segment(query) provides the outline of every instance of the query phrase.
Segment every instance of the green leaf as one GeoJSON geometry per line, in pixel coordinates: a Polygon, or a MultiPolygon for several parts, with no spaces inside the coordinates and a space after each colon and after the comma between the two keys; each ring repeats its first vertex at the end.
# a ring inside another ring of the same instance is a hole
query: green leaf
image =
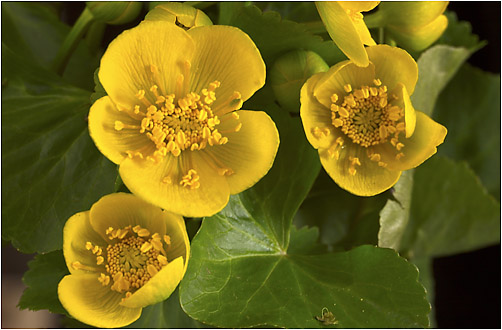
{"type": "Polygon", "coordinates": [[[64,258],[63,254],[61,250],[57,250],[46,254],[36,255],[34,259],[28,263],[29,269],[23,276],[23,283],[27,286],[19,302],[19,308],[24,309],[37,310],[46,309],[54,313],[66,314],[65,310],[58,299],[57,289],[60,281],[64,276],[69,274],[64,258]]]}
{"type": "Polygon", "coordinates": [[[500,170],[501,166],[500,159],[501,155],[500,132],[500,87],[500,76],[486,72],[468,65],[464,65],[439,97],[435,110],[437,120],[448,128],[448,134],[444,144],[439,149],[439,154],[448,156],[456,160],[466,160],[470,166],[477,174],[488,191],[500,201],[500,170]]]}
{"type": "Polygon", "coordinates": [[[102,97],[106,96],[107,94],[99,79],[98,75],[99,71],[99,66],[95,71],[93,77],[95,86],[94,88],[94,92],[90,95],[90,100],[93,105],[95,101],[96,101],[102,97]]]}
{"type": "Polygon", "coordinates": [[[62,248],[62,228],[67,219],[77,212],[86,210],[103,195],[113,191],[116,174],[116,167],[99,153],[88,134],[86,117],[90,106],[89,92],[70,86],[58,76],[42,68],[25,61],[22,57],[12,51],[4,44],[2,50],[3,83],[2,91],[2,239],[11,240],[15,247],[26,253],[51,251],[62,248]]]}
{"type": "Polygon", "coordinates": [[[434,108],[436,100],[441,91],[447,84],[461,66],[474,51],[461,47],[453,47],[445,45],[437,45],[422,53],[417,63],[419,70],[419,78],[414,92],[411,98],[414,108],[430,116],[434,108]]]}
{"type": "MultiPolygon", "coordinates": [[[[414,327],[427,327],[429,307],[423,287],[417,282],[418,274],[415,267],[398,256],[393,250],[376,248],[372,246],[362,246],[346,252],[317,255],[302,255],[266,253],[260,248],[253,256],[249,250],[247,255],[231,249],[223,242],[230,235],[217,235],[223,224],[216,219],[210,219],[209,227],[219,228],[209,229],[210,233],[218,236],[213,239],[214,248],[209,247],[202,251],[203,247],[194,240],[194,254],[203,254],[203,258],[192,260],[181,289],[183,308],[194,318],[221,327],[251,327],[260,325],[293,328],[320,328],[322,324],[315,319],[325,307],[334,314],[338,326],[343,328],[414,327]]],[[[246,235],[238,235],[244,241],[246,235]]]]}
{"type": "Polygon", "coordinates": [[[143,308],[141,316],[138,320],[126,327],[127,328],[156,328],[158,329],[163,328],[205,328],[205,325],[188,317],[180,307],[179,298],[179,291],[177,288],[168,299],[160,303],[143,308]]]}
{"type": "Polygon", "coordinates": [[[272,11],[262,13],[256,6],[247,6],[240,9],[240,11],[234,15],[230,24],[239,28],[248,34],[257,46],[267,65],[271,65],[277,57],[289,51],[299,49],[310,50],[318,54],[330,65],[332,65],[346,58],[331,40],[324,41],[321,37],[312,34],[307,31],[305,27],[298,23],[291,21],[282,19],[279,13],[272,11]]]}
{"type": "Polygon", "coordinates": [[[429,308],[423,287],[419,284],[416,268],[397,255],[394,251],[364,245],[348,252],[320,254],[315,229],[303,228],[299,230],[291,229],[291,220],[312,185],[320,166],[317,153],[297,131],[301,127],[297,119],[283,120],[276,115],[275,119],[281,136],[281,144],[273,168],[257,185],[238,195],[232,196],[225,210],[212,217],[204,219],[201,228],[191,244],[192,254],[188,269],[180,288],[182,308],[193,318],[208,324],[228,328],[263,326],[270,327],[317,328],[326,325],[317,320],[327,308],[334,316],[338,327],[426,327],[428,323],[427,315],[429,308]]]}
{"type": "Polygon", "coordinates": [[[410,220],[402,239],[401,246],[402,251],[413,258],[446,256],[481,248],[498,243],[500,239],[500,204],[483,188],[478,179],[465,162],[459,163],[438,156],[434,156],[415,170],[415,179],[413,189],[410,220]]]}
{"type": "Polygon", "coordinates": [[[418,259],[412,259],[411,261],[419,270],[419,280],[421,284],[425,287],[427,294],[427,299],[431,305],[431,311],[429,314],[430,328],[437,328],[435,317],[435,309],[434,305],[435,301],[435,282],[433,268],[433,258],[425,257],[418,259]]]}
{"type": "Polygon", "coordinates": [[[380,229],[378,233],[378,246],[383,247],[392,248],[399,252],[401,243],[402,237],[409,221],[412,196],[413,178],[414,169],[402,172],[401,177],[393,188],[393,198],[389,199],[380,213],[380,229]]]}
{"type": "Polygon", "coordinates": [[[370,198],[353,195],[342,189],[334,182],[324,170],[321,170],[320,174],[308,196],[302,204],[294,219],[294,223],[299,227],[306,226],[317,226],[320,230],[320,239],[322,243],[327,245],[330,250],[337,249],[342,249],[346,250],[362,244],[377,244],[377,236],[379,228],[378,217],[378,213],[382,208],[386,201],[387,195],[383,194],[370,198]]]}
{"type": "Polygon", "coordinates": [[[444,12],[448,19],[448,27],[438,41],[437,44],[443,44],[452,46],[457,47],[462,47],[470,50],[474,52],[484,46],[487,43],[484,41],[480,41],[478,36],[472,33],[472,27],[470,23],[466,21],[459,21],[455,12],[449,11],[444,12]]]}
{"type": "MultiPolygon", "coordinates": [[[[51,7],[45,4],[37,3],[9,2],[2,2],[2,28],[10,33],[3,33],[6,37],[1,40],[15,53],[23,57],[26,61],[38,64],[48,69],[56,55],[58,50],[64,39],[71,28],[62,22],[51,7]]],[[[65,80],[75,85],[85,89],[92,90],[93,87],[92,74],[98,65],[99,57],[95,54],[91,54],[85,42],[80,42],[71,59],[68,64],[63,76],[65,80]]]]}

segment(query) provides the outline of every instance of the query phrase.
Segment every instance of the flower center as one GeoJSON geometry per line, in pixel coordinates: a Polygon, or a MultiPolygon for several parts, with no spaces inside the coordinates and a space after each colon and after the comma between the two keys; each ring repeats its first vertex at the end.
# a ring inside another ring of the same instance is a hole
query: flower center
{"type": "MultiPolygon", "coordinates": [[[[401,150],[405,145],[399,141],[399,135],[405,131],[404,110],[390,103],[398,99],[397,95],[388,95],[387,87],[383,85],[379,79],[374,79],[374,86],[364,86],[353,91],[350,84],[345,85],[344,89],[347,94],[342,101],[336,93],[331,96],[331,125],[339,130],[354,143],[366,148],[368,158],[382,167],[389,165],[381,160],[381,155],[373,150],[373,146],[389,142],[396,150],[395,157],[397,161],[405,155],[401,150]]],[[[345,147],[345,139],[340,135],[327,150],[329,156],[338,160],[341,152],[345,147]]],[[[361,161],[358,157],[348,156],[349,164],[348,169],[349,175],[355,175],[357,171],[356,167],[361,165],[361,161]]],[[[322,138],[331,134],[332,128],[324,128],[314,127],[312,131],[315,137],[322,138]]]]}
{"type": "MultiPolygon", "coordinates": [[[[110,289],[121,293],[125,292],[125,299],[132,295],[136,290],[140,288],[168,263],[165,250],[164,245],[170,246],[170,236],[164,235],[164,243],[158,233],[150,234],[149,230],[136,226],[128,226],[122,229],[114,229],[110,226],[105,233],[109,239],[116,242],[109,244],[106,248],[106,252],[100,247],[89,242],[85,244],[86,249],[91,251],[96,257],[96,265],[104,265],[105,272],[101,273],[98,279],[103,286],[107,286],[111,283],[110,289]]],[[[87,269],[77,261],[72,267],[79,269],[87,269]]]]}
{"type": "MultiPolygon", "coordinates": [[[[115,121],[114,126],[115,130],[120,131],[124,130],[124,134],[143,134],[153,143],[141,147],[136,150],[125,151],[128,157],[144,159],[157,163],[168,155],[179,157],[183,152],[187,152],[187,157],[178,161],[179,170],[171,168],[172,172],[166,171],[167,176],[162,179],[163,183],[168,184],[177,183],[183,187],[191,189],[200,188],[199,175],[193,167],[190,152],[195,152],[210,147],[228,144],[228,138],[222,134],[238,132],[242,126],[237,113],[231,111],[239,109],[242,105],[241,94],[235,90],[229,99],[219,104],[232,114],[224,116],[221,120],[213,111],[211,107],[216,99],[215,91],[220,85],[220,81],[214,81],[198,93],[192,92],[187,93],[191,65],[187,60],[184,64],[184,73],[179,75],[174,88],[175,93],[169,94],[163,92],[159,86],[160,78],[158,68],[154,65],[150,65],[152,81],[157,82],[148,91],[139,90],[136,96],[139,101],[128,113],[133,119],[138,121],[139,125],[126,124],[121,121],[115,121]],[[232,120],[236,122],[235,128],[225,131],[219,131],[217,127],[222,121],[232,120]]],[[[206,158],[208,164],[214,168],[219,175],[233,175],[233,171],[209,153],[201,156],[206,158]]]]}
{"type": "Polygon", "coordinates": [[[375,145],[386,142],[390,134],[404,131],[404,111],[399,107],[388,103],[398,98],[396,97],[387,95],[387,86],[382,86],[380,80],[374,80],[375,87],[364,86],[353,91],[350,84],[345,85],[344,88],[347,93],[341,105],[337,105],[338,98],[338,94],[333,94],[331,98],[333,102],[331,106],[333,126],[341,128],[339,129],[354,142],[364,147],[375,145]]]}
{"type": "MultiPolygon", "coordinates": [[[[135,96],[142,102],[147,111],[141,111],[141,105],[135,105],[134,113],[142,118],[139,132],[146,135],[156,146],[156,150],[153,154],[153,161],[158,161],[164,156],[170,153],[176,157],[180,155],[183,150],[202,150],[208,145],[222,145],[228,143],[228,138],[224,137],[215,127],[220,123],[218,116],[214,115],[210,106],[216,99],[215,89],[221,85],[216,81],[209,84],[209,88],[201,90],[201,95],[192,92],[181,98],[175,103],[176,94],[163,95],[159,94],[157,85],[153,85],[150,89],[156,99],[155,104],[151,104],[145,97],[145,90],[140,90],[135,96]]],[[[121,121],[115,121],[115,130],[122,130],[125,126],[121,121]]],[[[129,151],[128,156],[132,158],[135,154],[129,151]]]]}

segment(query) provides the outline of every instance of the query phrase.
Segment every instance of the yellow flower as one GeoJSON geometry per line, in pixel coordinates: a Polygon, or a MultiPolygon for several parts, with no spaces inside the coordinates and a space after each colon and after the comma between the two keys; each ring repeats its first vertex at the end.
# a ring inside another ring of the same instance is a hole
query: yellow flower
{"type": "Polygon", "coordinates": [[[398,45],[411,50],[420,51],[428,47],[438,39],[443,33],[447,27],[448,23],[447,17],[443,14],[448,4],[448,1],[411,1],[401,2],[383,2],[379,7],[378,15],[380,15],[385,23],[385,28],[388,35],[396,41],[398,45]]]}
{"type": "Polygon", "coordinates": [[[96,327],[112,328],[126,326],[140,317],[142,308],[163,301],[169,297],[183,277],[187,267],[190,246],[183,218],[147,203],[132,194],[117,193],[105,196],[93,205],[89,211],[81,212],[74,215],[66,222],[63,233],[63,251],[67,266],[71,274],[64,277],[58,285],[58,295],[61,302],[70,315],[80,321],[96,327]]]}
{"type": "Polygon", "coordinates": [[[267,173],[273,163],[280,140],[275,124],[265,112],[239,110],[244,102],[265,83],[265,66],[258,50],[250,38],[239,29],[228,26],[210,26],[196,27],[186,31],[171,23],[160,21],[145,21],[136,27],[121,34],[110,44],[101,61],[99,78],[108,95],[96,101],[89,112],[89,132],[99,150],[113,162],[120,165],[119,171],[123,181],[130,191],[149,202],[172,212],[186,216],[200,217],[214,215],[227,204],[230,194],[236,194],[252,186],[267,173]]]}
{"type": "Polygon", "coordinates": [[[394,185],[403,171],[416,167],[434,154],[437,146],[443,142],[447,132],[446,128],[431,119],[423,113],[413,108],[409,96],[413,93],[418,76],[418,67],[410,55],[402,49],[385,45],[367,47],[370,63],[368,67],[362,68],[349,61],[340,62],[325,73],[320,73],[312,76],[301,89],[301,107],[300,112],[306,135],[312,146],[318,150],[323,167],[339,186],[356,195],[371,196],[382,192],[394,185]]]}
{"type": "Polygon", "coordinates": [[[380,1],[318,1],[316,5],[321,18],[331,38],[345,55],[354,63],[359,66],[366,67],[369,63],[368,56],[363,45],[375,45],[375,41],[373,40],[367,27],[363,20],[363,16],[361,12],[370,11],[378,5],[380,1]]]}

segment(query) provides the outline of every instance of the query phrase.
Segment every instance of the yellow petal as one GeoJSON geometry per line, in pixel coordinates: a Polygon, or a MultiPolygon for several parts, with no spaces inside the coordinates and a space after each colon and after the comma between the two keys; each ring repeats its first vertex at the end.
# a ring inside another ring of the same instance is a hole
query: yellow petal
{"type": "Polygon", "coordinates": [[[212,106],[213,111],[219,115],[229,111],[228,106],[228,101],[236,91],[240,93],[242,101],[246,100],[265,84],[265,65],[257,48],[249,36],[237,28],[229,26],[214,25],[190,29],[188,33],[196,43],[197,49],[192,64],[193,71],[190,83],[190,91],[199,92],[215,80],[219,81],[222,85],[216,89],[216,100],[212,106]]]}
{"type": "Polygon", "coordinates": [[[127,156],[125,152],[141,150],[145,154],[149,154],[155,150],[155,145],[144,134],[140,134],[140,121],[134,119],[129,115],[127,110],[122,111],[118,111],[109,96],[105,96],[97,100],[92,106],[89,113],[89,133],[99,150],[109,159],[117,165],[127,156]],[[117,131],[116,125],[119,122],[126,127],[117,131]],[[138,127],[136,129],[130,127],[138,127]]]}
{"type": "Polygon", "coordinates": [[[167,155],[157,164],[142,162],[127,158],[121,163],[119,171],[124,183],[131,192],[148,202],[163,208],[168,211],[185,216],[198,217],[210,216],[218,212],[227,204],[229,197],[229,188],[225,178],[220,175],[207,163],[208,159],[202,158],[200,151],[185,151],[178,157],[167,155]],[[180,183],[182,176],[187,174],[190,169],[194,169],[199,176],[200,187],[195,189],[188,187],[183,187],[180,183]]]}
{"type": "Polygon", "coordinates": [[[345,85],[350,84],[353,90],[362,86],[372,86],[375,78],[375,66],[371,63],[366,67],[360,67],[347,61],[344,61],[330,68],[323,77],[319,80],[314,89],[314,95],[318,101],[329,109],[332,102],[331,98],[334,92],[337,94],[339,99],[343,101],[343,96],[348,93],[343,89],[345,85]]]}
{"type": "Polygon", "coordinates": [[[119,304],[122,306],[132,308],[141,308],[161,302],[168,298],[176,288],[183,277],[184,273],[184,266],[183,257],[179,257],[172,261],[171,261],[156,274],[144,285],[129,297],[119,304]]]}
{"type": "Polygon", "coordinates": [[[134,195],[126,193],[114,193],[103,197],[91,207],[90,214],[90,222],[95,231],[102,235],[108,241],[107,235],[105,233],[109,227],[116,229],[122,229],[130,225],[132,227],[139,225],[152,233],[159,233],[161,236],[166,234],[166,214],[158,207],[148,203],[134,195]]]}
{"type": "Polygon", "coordinates": [[[166,216],[166,233],[170,236],[171,240],[171,244],[166,252],[166,256],[168,260],[173,260],[181,256],[184,260],[183,275],[185,274],[190,256],[190,243],[187,232],[186,228],[185,221],[183,217],[164,211],[167,215],[166,216]]]}
{"type": "Polygon", "coordinates": [[[394,185],[401,175],[401,171],[390,170],[381,166],[376,162],[370,161],[367,156],[366,148],[360,147],[349,142],[345,149],[340,149],[340,155],[339,159],[330,157],[326,149],[319,150],[321,163],[326,171],[335,182],[342,188],[356,195],[363,196],[374,196],[388,189],[394,185]],[[357,157],[361,165],[352,165],[351,158],[357,157]],[[351,167],[356,170],[355,175],[350,174],[351,167]]]}
{"type": "Polygon", "coordinates": [[[130,308],[119,305],[123,295],[111,290],[109,286],[102,286],[98,279],[98,274],[66,275],[60,282],[58,286],[58,296],[61,303],[71,316],[82,322],[98,328],[119,328],[130,324],[139,318],[141,314],[141,308],[130,308]]]}
{"type": "Polygon", "coordinates": [[[412,57],[405,51],[399,48],[386,45],[377,45],[373,46],[367,47],[367,51],[371,62],[375,65],[375,77],[381,80],[383,84],[387,86],[389,90],[393,90],[399,82],[404,84],[409,95],[412,95],[418,78],[418,66],[412,57]]]}
{"type": "Polygon", "coordinates": [[[331,112],[329,108],[324,105],[320,104],[314,96],[314,90],[317,84],[325,73],[318,73],[309,78],[303,86],[301,90],[300,97],[301,106],[300,113],[306,137],[311,145],[315,148],[328,148],[337,136],[335,136],[335,130],[331,122],[331,112]],[[314,134],[316,127],[322,130],[326,128],[330,129],[330,134],[314,134]]]}
{"type": "Polygon", "coordinates": [[[398,97],[399,103],[398,105],[404,110],[405,116],[405,120],[406,138],[409,138],[414,132],[416,124],[416,112],[411,102],[410,98],[404,85],[398,82],[396,89],[392,92],[398,97]]]}
{"type": "Polygon", "coordinates": [[[396,151],[392,151],[393,147],[388,143],[377,146],[375,150],[382,154],[382,160],[388,163],[388,168],[392,170],[397,170],[404,171],[418,166],[437,152],[437,146],[441,144],[446,136],[447,130],[445,127],[439,124],[420,111],[416,111],[416,126],[414,134],[408,139],[399,139],[405,145],[400,151],[405,155],[397,160],[395,158],[396,151]]]}
{"type": "Polygon", "coordinates": [[[193,41],[185,31],[173,24],[168,24],[162,21],[144,21],[136,27],[123,32],[111,42],[102,58],[99,73],[99,79],[107,93],[116,105],[120,108],[132,109],[137,104],[142,104],[135,95],[141,90],[146,90],[146,98],[152,102],[155,100],[153,94],[149,90],[155,83],[164,94],[174,93],[178,77],[185,72],[185,62],[191,59],[195,48],[193,41]],[[158,75],[152,73],[152,64],[158,75]]]}
{"type": "Polygon", "coordinates": [[[273,164],[279,143],[279,137],[277,129],[274,122],[265,112],[259,111],[248,111],[243,110],[235,112],[239,115],[239,120],[225,120],[226,116],[231,117],[233,114],[229,114],[222,118],[222,123],[219,128],[222,131],[231,131],[239,121],[242,125],[238,132],[233,132],[225,133],[224,136],[228,137],[228,143],[210,148],[207,148],[207,152],[211,154],[232,170],[233,174],[229,175],[224,175],[228,183],[230,190],[230,194],[236,194],[250,187],[260,180],[269,170],[273,164]]]}
{"type": "MultiPolygon", "coordinates": [[[[346,9],[338,2],[333,2],[321,1],[316,3],[319,14],[330,36],[344,54],[357,65],[364,67],[369,64],[368,56],[364,47],[363,41],[368,41],[368,38],[369,32],[363,22],[364,27],[359,23],[356,28],[354,21],[348,14],[346,9]]],[[[369,37],[372,41],[371,36],[369,37]]]]}
{"type": "Polygon", "coordinates": [[[416,51],[420,51],[425,49],[435,42],[441,36],[448,26],[448,20],[445,15],[441,15],[431,22],[429,24],[417,27],[412,27],[406,28],[398,26],[389,26],[386,28],[389,35],[401,46],[416,51]]]}
{"type": "Polygon", "coordinates": [[[381,1],[341,1],[337,2],[345,9],[347,9],[351,10],[355,12],[364,12],[369,11],[375,8],[380,2],[381,1]]]}
{"type": "Polygon", "coordinates": [[[180,24],[187,29],[198,26],[212,25],[212,23],[208,16],[200,10],[183,3],[170,2],[168,3],[158,5],[146,15],[145,20],[156,21],[168,21],[168,22],[180,24]]]}
{"type": "Polygon", "coordinates": [[[104,267],[96,265],[96,256],[90,250],[86,249],[86,242],[92,242],[93,246],[97,245],[105,249],[107,243],[92,227],[90,223],[89,211],[78,213],[69,218],[65,224],[63,231],[63,251],[66,263],[67,266],[71,274],[86,274],[93,271],[90,269],[100,270],[104,271],[104,267]],[[78,262],[86,268],[76,268],[71,265],[75,262],[78,262]]]}

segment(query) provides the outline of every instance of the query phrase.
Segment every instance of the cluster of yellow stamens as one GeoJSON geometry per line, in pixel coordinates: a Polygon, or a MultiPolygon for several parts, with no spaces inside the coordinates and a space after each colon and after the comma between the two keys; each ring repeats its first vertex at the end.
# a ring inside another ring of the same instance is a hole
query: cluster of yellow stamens
{"type": "MultiPolygon", "coordinates": [[[[165,247],[168,249],[171,243],[170,238],[167,234],[162,239],[158,233],[151,234],[146,228],[141,228],[139,225],[134,227],[128,226],[122,229],[116,229],[109,227],[105,233],[109,239],[116,242],[108,245],[105,252],[101,246],[94,245],[90,242],[86,243],[85,248],[93,253],[96,257],[96,266],[104,265],[104,272],[101,272],[98,281],[104,286],[111,284],[110,289],[121,293],[125,292],[125,299],[132,295],[137,289],[141,288],[144,284],[161,270],[163,266],[168,264],[165,247]]],[[[73,267],[77,269],[88,269],[93,267],[84,266],[79,262],[74,262],[73,267]]]]}
{"type": "MultiPolygon", "coordinates": [[[[216,99],[215,90],[221,84],[217,81],[209,84],[209,88],[202,90],[201,95],[192,92],[175,102],[176,94],[163,95],[159,94],[159,87],[155,84],[149,89],[156,99],[153,105],[145,96],[145,90],[140,90],[136,95],[147,110],[143,112],[140,105],[135,105],[134,114],[142,117],[139,132],[146,135],[157,147],[152,156],[146,157],[156,162],[169,153],[175,156],[179,156],[183,150],[202,150],[208,145],[220,145],[228,143],[228,137],[223,137],[216,127],[220,123],[220,119],[212,111],[210,106],[216,99]]],[[[115,130],[122,130],[125,126],[121,121],[115,121],[115,130]]],[[[144,157],[142,153],[127,151],[130,158],[135,156],[144,157]]]]}
{"type": "MultiPolygon", "coordinates": [[[[388,142],[398,151],[394,158],[398,160],[405,155],[400,150],[405,146],[399,140],[399,135],[405,131],[404,110],[398,106],[391,103],[399,98],[394,95],[389,95],[387,88],[379,79],[374,79],[374,86],[366,86],[353,90],[350,84],[343,86],[346,93],[342,100],[336,93],[331,96],[331,124],[342,132],[352,142],[366,148],[368,159],[375,162],[382,167],[387,167],[386,163],[381,160],[381,155],[373,151],[371,147],[388,142]]],[[[338,159],[340,155],[340,148],[344,148],[344,138],[338,137],[333,144],[327,151],[330,157],[338,159]]],[[[356,157],[349,157],[348,173],[354,176],[357,172],[356,166],[361,166],[361,160],[356,157]]],[[[319,138],[330,134],[332,128],[323,128],[315,127],[312,132],[319,138]]]]}
{"type": "MultiPolygon", "coordinates": [[[[221,135],[230,132],[237,132],[242,128],[242,123],[238,121],[239,117],[235,112],[227,118],[237,120],[235,128],[227,132],[220,132],[217,127],[221,122],[220,118],[212,112],[211,105],[217,100],[215,91],[220,85],[220,81],[214,81],[206,88],[202,89],[200,93],[190,92],[183,97],[179,97],[187,87],[185,78],[189,77],[190,63],[185,62],[185,74],[178,77],[176,89],[176,94],[165,94],[158,85],[153,85],[148,91],[139,90],[136,96],[140,102],[128,113],[135,119],[139,121],[140,125],[132,125],[126,124],[121,121],[115,121],[114,126],[115,130],[119,131],[131,129],[147,136],[155,146],[154,152],[147,150],[129,150],[125,152],[129,158],[137,157],[157,163],[165,156],[169,154],[178,157],[184,151],[194,151],[201,150],[209,146],[223,145],[228,143],[228,137],[221,135]]],[[[177,178],[167,176],[163,179],[164,183],[178,182],[181,186],[193,189],[200,188],[199,176],[194,168],[188,168],[186,172],[173,175],[177,178]]],[[[227,102],[231,109],[239,109],[242,104],[240,92],[235,92],[227,102]]],[[[213,161],[217,172],[223,175],[232,174],[232,170],[222,164],[213,161]]],[[[151,70],[154,81],[158,81],[158,68],[151,64],[151,70]]]]}

